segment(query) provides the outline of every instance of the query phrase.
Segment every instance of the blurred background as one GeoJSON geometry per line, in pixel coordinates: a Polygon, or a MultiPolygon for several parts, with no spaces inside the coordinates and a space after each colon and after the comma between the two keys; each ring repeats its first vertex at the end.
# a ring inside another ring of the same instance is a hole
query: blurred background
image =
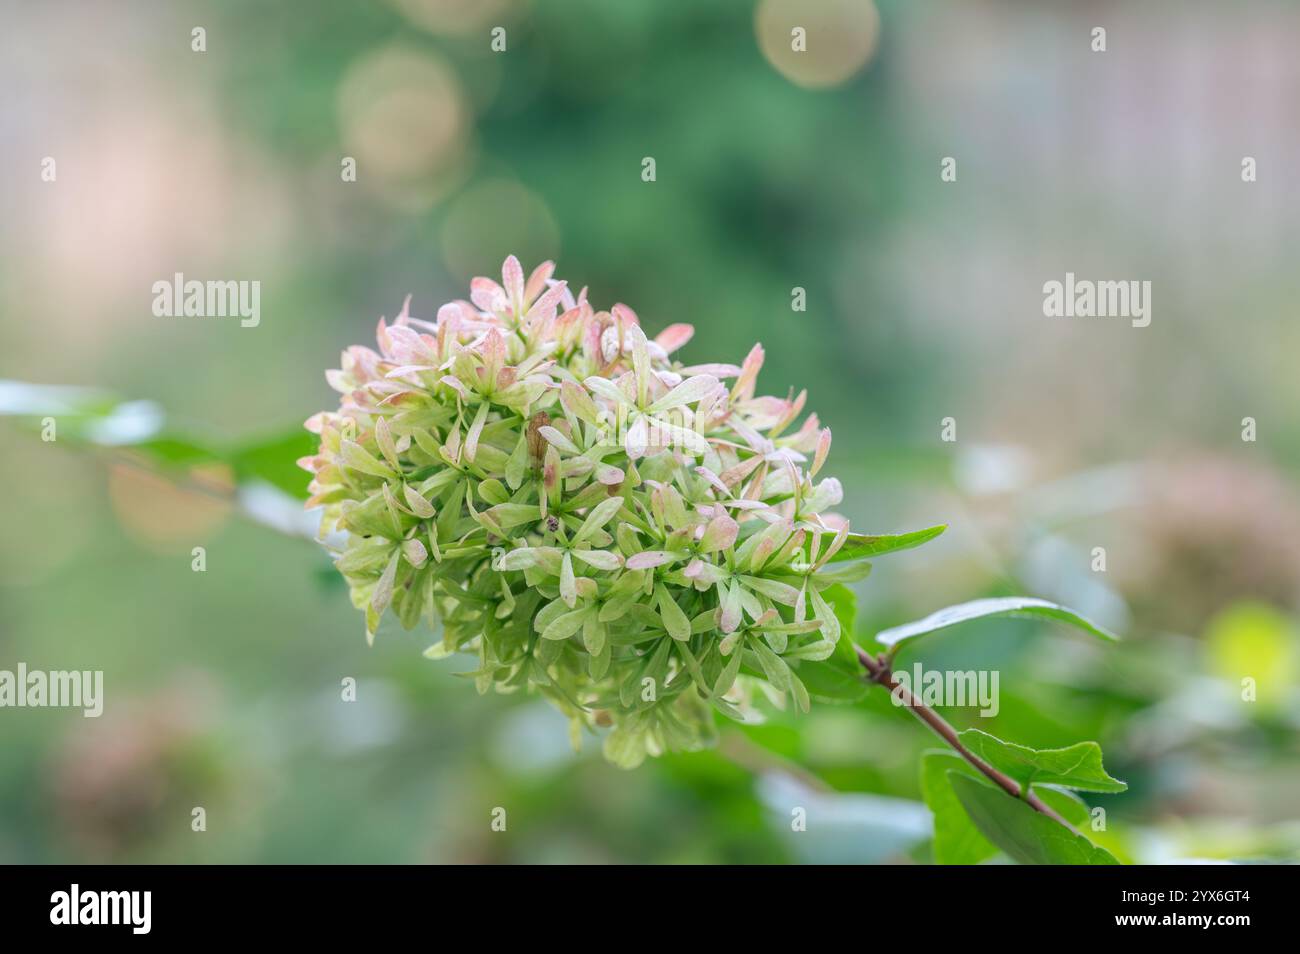
{"type": "Polygon", "coordinates": [[[821,0],[341,0],[0,4],[0,378],[95,389],[92,394],[0,386],[0,410],[21,416],[59,405],[59,440],[46,443],[20,419],[0,420],[0,668],[104,670],[106,714],[50,709],[0,710],[0,861],[509,862],[914,862],[928,859],[929,815],[919,798],[919,755],[933,740],[883,695],[726,731],[718,751],[661,758],[629,773],[604,764],[595,738],[573,754],[563,719],[534,698],[476,696],[460,662],[423,660],[432,633],[385,630],[372,649],[326,557],[302,532],[301,420],[336,401],[321,373],[413,294],[413,314],[427,318],[513,252],[529,267],[548,257],[601,307],[626,301],[652,332],[679,320],[697,326],[686,360],[738,362],[755,340],[766,345],[765,392],[802,388],[836,438],[830,462],[857,530],[952,526],[935,544],[883,559],[859,589],[859,638],[968,598],[1024,592],[1073,605],[1126,635],[1118,648],[1015,619],[957,627],[902,655],[901,665],[1001,671],[1001,710],[994,719],[949,709],[950,720],[1037,747],[1097,738],[1129,792],[1101,799],[1109,824],[1098,840],[1125,860],[1300,858],[1300,498],[1300,320],[1299,58],[1300,8],[1288,3],[821,0]],[[1067,273],[1153,282],[1152,324],[1043,317],[1042,285],[1067,273]],[[152,284],[180,272],[188,278],[261,281],[261,321],[154,318],[152,284]],[[809,805],[809,832],[791,834],[789,804],[809,805]],[[940,181],[942,158],[957,159],[957,181],[940,181]],[[1257,680],[1257,702],[1241,701],[1241,678],[1257,680]],[[206,808],[207,832],[191,832],[193,807],[206,808]],[[507,809],[506,833],[489,828],[494,807],[507,809]],[[807,53],[791,51],[792,28],[806,30],[807,53]],[[1095,26],[1107,29],[1107,52],[1091,51],[1095,26]],[[1241,181],[1245,156],[1257,160],[1258,181],[1241,181]],[[357,701],[341,701],[343,679],[356,679],[357,701]]]}

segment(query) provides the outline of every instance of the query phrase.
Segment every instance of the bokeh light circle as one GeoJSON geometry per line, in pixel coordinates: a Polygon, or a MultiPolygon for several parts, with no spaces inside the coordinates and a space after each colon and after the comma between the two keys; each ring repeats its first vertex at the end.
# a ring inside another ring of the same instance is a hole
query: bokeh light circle
{"type": "Polygon", "coordinates": [[[503,178],[483,181],[468,188],[450,203],[441,231],[441,242],[444,258],[451,273],[464,283],[474,276],[491,273],[491,268],[513,253],[529,268],[545,260],[558,259],[560,244],[559,229],[549,207],[542,198],[517,181],[503,178]]]}
{"type": "Polygon", "coordinates": [[[762,0],[755,12],[755,30],[759,46],[767,60],[784,76],[798,85],[809,88],[826,88],[842,84],[864,67],[874,54],[879,40],[880,24],[879,14],[871,0],[762,0]],[[795,29],[804,30],[801,44],[795,42],[795,29]]]}

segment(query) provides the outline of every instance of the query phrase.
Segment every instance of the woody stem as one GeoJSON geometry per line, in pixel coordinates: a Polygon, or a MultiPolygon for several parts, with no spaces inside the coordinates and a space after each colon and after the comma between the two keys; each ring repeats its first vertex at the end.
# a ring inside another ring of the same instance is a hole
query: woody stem
{"type": "Polygon", "coordinates": [[[1023,791],[1020,784],[973,753],[962,743],[955,729],[935,711],[927,706],[904,686],[895,679],[885,653],[876,658],[861,647],[855,647],[859,661],[865,670],[867,681],[881,685],[950,746],[953,750],[973,767],[1013,797],[1020,798],[1036,810],[1066,827],[1072,828],[1064,819],[1026,786],[1023,791]]]}

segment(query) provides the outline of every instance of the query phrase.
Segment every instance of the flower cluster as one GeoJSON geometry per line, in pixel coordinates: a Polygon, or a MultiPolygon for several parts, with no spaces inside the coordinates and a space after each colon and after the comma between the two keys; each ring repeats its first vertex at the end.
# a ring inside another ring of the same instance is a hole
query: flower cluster
{"type": "Polygon", "coordinates": [[[299,463],[313,474],[309,507],[323,506],[323,530],[347,534],[337,561],[371,640],[387,610],[408,630],[425,618],[443,637],[426,655],[475,654],[478,690],[537,690],[570,718],[576,744],[583,728],[610,727],[603,747],[610,760],[628,767],[667,749],[696,749],[712,739],[715,709],[735,719],[746,718],[758,696],[807,711],[811,673],[845,646],[831,591],[866,574],[862,542],[831,509],[842,499],[838,480],[816,480],[832,440],[813,414],[798,426],[806,395],[757,396],[754,389],[764,352],[757,344],[741,364],[684,365],[673,356],[692,336],[692,327],[675,323],[651,340],[624,304],[600,312],[553,277],[551,262],[526,275],[513,255],[504,262],[501,281],[474,279],[469,300],[443,305],[432,323],[409,315],[409,300],[393,323],[378,322],[378,351],[352,346],[326,378],[342,396],[339,409],[314,415],[305,425],[320,436],[319,452],[299,463]]]}

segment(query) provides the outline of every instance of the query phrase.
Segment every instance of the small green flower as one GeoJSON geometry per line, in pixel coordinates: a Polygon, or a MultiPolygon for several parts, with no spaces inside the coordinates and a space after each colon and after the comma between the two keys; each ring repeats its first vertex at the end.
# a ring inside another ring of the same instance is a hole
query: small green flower
{"type": "Polygon", "coordinates": [[[313,474],[309,507],[323,507],[322,533],[341,530],[347,541],[337,560],[372,642],[382,617],[390,610],[408,630],[424,619],[443,636],[425,655],[475,654],[478,691],[538,691],[571,718],[575,744],[583,728],[610,727],[603,750],[614,763],[629,767],[669,749],[697,749],[713,739],[715,710],[735,719],[752,718],[754,694],[807,711],[811,696],[799,674],[827,660],[841,643],[841,627],[826,590],[865,575],[867,565],[834,560],[851,537],[845,520],[829,511],[843,498],[838,480],[814,481],[827,456],[831,437],[812,414],[795,430],[806,397],[756,397],[754,390],[764,351],[757,345],[742,364],[681,365],[672,355],[692,337],[689,325],[672,325],[652,341],[626,305],[600,312],[553,278],[549,262],[526,278],[513,255],[504,263],[501,282],[475,278],[470,300],[443,305],[433,323],[409,315],[409,300],[392,324],[378,323],[378,350],[350,347],[326,379],[342,394],[339,410],[315,415],[305,425],[320,436],[319,452],[299,463],[313,474]]]}

